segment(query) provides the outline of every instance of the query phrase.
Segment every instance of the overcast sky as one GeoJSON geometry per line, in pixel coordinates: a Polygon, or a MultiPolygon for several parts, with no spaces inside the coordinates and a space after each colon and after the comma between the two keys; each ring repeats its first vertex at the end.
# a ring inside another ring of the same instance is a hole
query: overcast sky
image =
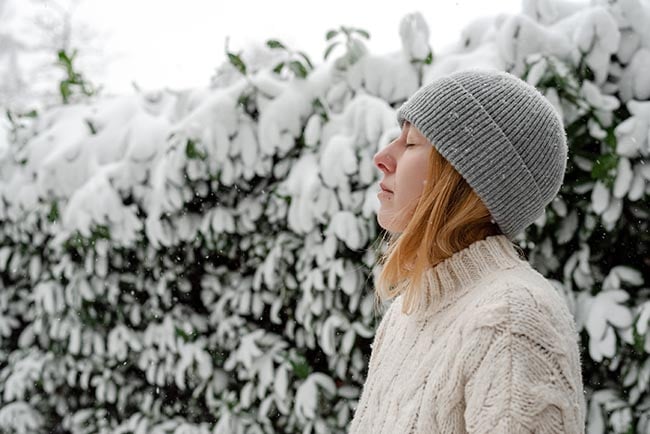
{"type": "MultiPolygon", "coordinates": [[[[273,38],[279,39],[294,49],[306,51],[314,62],[320,62],[326,46],[325,33],[330,29],[343,25],[358,27],[370,32],[369,50],[380,54],[400,49],[399,22],[405,14],[417,11],[422,13],[430,28],[432,46],[435,54],[457,40],[461,30],[475,18],[503,13],[520,13],[522,0],[397,0],[385,1],[324,0],[316,1],[300,0],[81,0],[2,0],[12,5],[16,14],[56,10],[56,4],[67,5],[78,2],[73,17],[73,34],[76,22],[89,27],[91,34],[98,36],[87,45],[79,30],[76,36],[84,41],[78,44],[82,51],[78,57],[80,65],[88,63],[84,72],[93,82],[101,84],[110,93],[130,92],[134,81],[143,89],[196,87],[206,86],[216,67],[224,61],[224,44],[229,36],[229,51],[238,52],[252,42],[261,42],[273,38]]],[[[28,26],[16,27],[20,33],[30,30],[28,26]]]]}
{"type": "Polygon", "coordinates": [[[229,49],[236,52],[249,42],[277,38],[294,48],[306,51],[313,60],[320,61],[326,46],[325,34],[328,29],[342,25],[350,25],[368,30],[372,36],[368,46],[372,52],[381,53],[397,49],[401,46],[398,31],[399,20],[407,13],[420,10],[429,24],[433,50],[439,50],[456,40],[461,29],[474,18],[504,12],[515,13],[521,10],[521,0],[497,0],[488,2],[484,0],[397,0],[382,2],[342,0],[301,1],[289,0],[182,0],[121,0],[97,1],[85,0],[77,11],[78,17],[105,36],[104,47],[111,60],[101,75],[108,91],[129,91],[133,80],[147,88],[166,86],[177,88],[207,85],[215,67],[223,61],[225,37],[230,36],[229,49]]]}

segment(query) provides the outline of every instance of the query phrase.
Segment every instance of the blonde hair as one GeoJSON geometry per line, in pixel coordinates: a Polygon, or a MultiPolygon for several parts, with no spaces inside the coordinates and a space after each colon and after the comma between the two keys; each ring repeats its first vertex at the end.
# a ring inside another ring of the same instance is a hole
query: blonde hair
{"type": "Polygon", "coordinates": [[[388,240],[388,248],[381,258],[378,265],[383,266],[375,284],[375,298],[376,306],[403,293],[403,302],[402,311],[407,315],[417,307],[426,304],[427,295],[423,289],[425,274],[428,270],[474,242],[492,235],[502,234],[499,228],[491,220],[491,215],[479,197],[450,163],[431,146],[426,184],[409,221],[402,233],[389,235],[388,240]]]}

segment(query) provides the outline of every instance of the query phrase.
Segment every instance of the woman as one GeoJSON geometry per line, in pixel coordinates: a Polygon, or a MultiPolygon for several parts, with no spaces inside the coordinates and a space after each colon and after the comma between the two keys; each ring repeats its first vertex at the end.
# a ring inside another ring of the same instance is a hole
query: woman
{"type": "Polygon", "coordinates": [[[369,371],[349,432],[353,434],[442,433],[583,433],[585,409],[577,331],[567,306],[551,284],[522,258],[512,239],[541,215],[560,189],[566,165],[567,149],[562,122],[553,107],[536,89],[506,72],[468,70],[443,77],[418,90],[397,112],[402,134],[373,157],[382,174],[378,223],[392,235],[376,284],[378,301],[394,299],[378,327],[369,364],[369,371]]]}

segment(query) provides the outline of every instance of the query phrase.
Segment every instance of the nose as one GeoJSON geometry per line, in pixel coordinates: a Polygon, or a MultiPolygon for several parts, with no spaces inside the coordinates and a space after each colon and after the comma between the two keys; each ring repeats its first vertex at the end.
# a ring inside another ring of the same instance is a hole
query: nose
{"type": "Polygon", "coordinates": [[[383,149],[379,151],[375,154],[373,158],[373,162],[377,168],[386,174],[394,171],[396,163],[394,158],[389,152],[391,147],[389,145],[383,149]]]}

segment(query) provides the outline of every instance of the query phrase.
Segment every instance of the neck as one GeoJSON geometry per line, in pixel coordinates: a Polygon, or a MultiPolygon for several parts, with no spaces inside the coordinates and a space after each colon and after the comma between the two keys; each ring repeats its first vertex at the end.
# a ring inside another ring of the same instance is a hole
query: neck
{"type": "Polygon", "coordinates": [[[426,292],[426,305],[422,314],[429,315],[447,307],[477,283],[487,276],[498,271],[519,266],[525,263],[520,256],[512,242],[504,235],[493,235],[473,243],[428,270],[423,277],[423,288],[426,292]]]}

